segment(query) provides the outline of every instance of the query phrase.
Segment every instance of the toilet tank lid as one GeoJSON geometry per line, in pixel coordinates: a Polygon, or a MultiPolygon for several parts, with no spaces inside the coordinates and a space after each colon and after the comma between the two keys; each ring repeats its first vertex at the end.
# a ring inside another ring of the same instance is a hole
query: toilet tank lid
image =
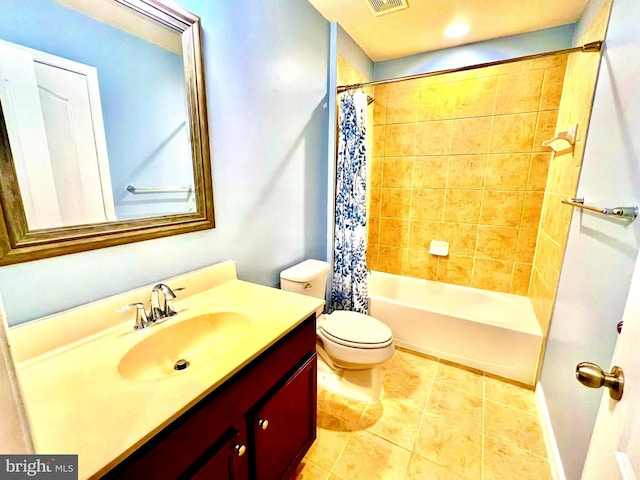
{"type": "Polygon", "coordinates": [[[327,262],[313,259],[308,259],[281,272],[280,277],[282,279],[297,282],[307,282],[319,276],[324,275],[329,271],[329,265],[327,262]]]}

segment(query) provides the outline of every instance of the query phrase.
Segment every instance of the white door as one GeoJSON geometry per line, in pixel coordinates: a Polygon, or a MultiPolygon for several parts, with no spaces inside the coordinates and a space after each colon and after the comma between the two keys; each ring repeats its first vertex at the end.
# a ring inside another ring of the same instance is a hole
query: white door
{"type": "Polygon", "coordinates": [[[603,396],[593,433],[582,478],[588,480],[640,479],[640,254],[637,258],[623,317],[624,324],[615,347],[611,365],[621,367],[624,373],[624,389],[622,397],[619,401],[611,399],[608,390],[603,389],[603,396]]]}
{"type": "Polygon", "coordinates": [[[0,90],[22,196],[25,200],[25,211],[30,229],[57,227],[115,220],[115,216],[96,70],[92,67],[34,50],[3,42],[0,46],[0,72],[5,80],[0,90]],[[32,143],[38,146],[37,152],[33,151],[32,143]]]}

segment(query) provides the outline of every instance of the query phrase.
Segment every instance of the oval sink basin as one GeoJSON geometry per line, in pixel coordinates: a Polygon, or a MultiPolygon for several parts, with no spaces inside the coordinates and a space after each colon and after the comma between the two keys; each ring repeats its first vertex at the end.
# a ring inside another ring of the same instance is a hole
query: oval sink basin
{"type": "Polygon", "coordinates": [[[155,332],[132,347],[122,358],[118,366],[119,374],[131,380],[142,381],[163,379],[206,364],[230,350],[246,335],[249,329],[249,318],[245,315],[233,312],[216,312],[195,317],[173,324],[169,323],[160,328],[155,332]]]}

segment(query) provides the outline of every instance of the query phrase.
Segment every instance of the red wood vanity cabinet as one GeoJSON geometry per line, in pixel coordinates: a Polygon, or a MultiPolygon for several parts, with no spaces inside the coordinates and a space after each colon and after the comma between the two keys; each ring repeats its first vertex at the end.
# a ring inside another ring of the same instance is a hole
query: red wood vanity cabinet
{"type": "MultiPolygon", "coordinates": [[[[249,479],[266,480],[286,478],[291,475],[315,439],[316,433],[316,383],[315,314],[301,324],[225,383],[190,409],[103,477],[110,479],[220,479],[249,479]]],[[[163,399],[150,399],[149,405],[140,408],[149,408],[163,399]]]]}

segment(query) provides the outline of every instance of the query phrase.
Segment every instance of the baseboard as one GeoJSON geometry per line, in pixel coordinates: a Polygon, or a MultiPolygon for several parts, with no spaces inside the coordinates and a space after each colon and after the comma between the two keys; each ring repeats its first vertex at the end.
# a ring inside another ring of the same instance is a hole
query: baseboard
{"type": "Polygon", "coordinates": [[[567,480],[563,467],[555,437],[541,384],[538,382],[536,386],[535,395],[535,400],[539,414],[539,419],[542,430],[548,458],[552,474],[553,480],[567,480]]]}

